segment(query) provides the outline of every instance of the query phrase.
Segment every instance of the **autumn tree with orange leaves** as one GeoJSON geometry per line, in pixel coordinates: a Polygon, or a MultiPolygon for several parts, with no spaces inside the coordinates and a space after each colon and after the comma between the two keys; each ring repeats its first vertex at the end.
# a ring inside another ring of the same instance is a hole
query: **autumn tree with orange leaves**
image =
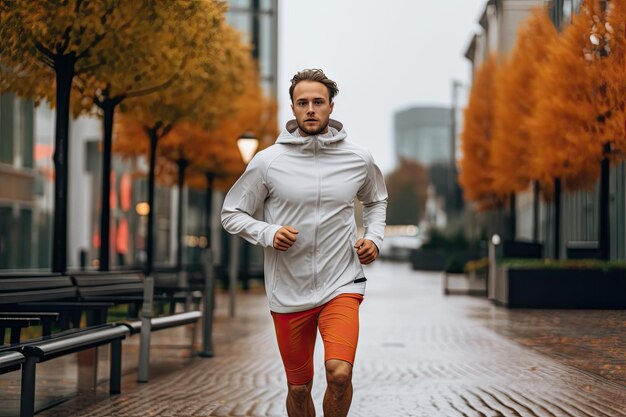
{"type": "Polygon", "coordinates": [[[464,125],[461,137],[462,157],[460,161],[459,183],[464,191],[464,198],[468,201],[474,202],[480,210],[484,210],[494,208],[502,204],[502,198],[493,187],[493,179],[491,171],[491,145],[493,134],[494,116],[495,112],[494,101],[494,93],[497,70],[497,60],[495,56],[490,56],[476,72],[468,103],[464,113],[464,125]]]}

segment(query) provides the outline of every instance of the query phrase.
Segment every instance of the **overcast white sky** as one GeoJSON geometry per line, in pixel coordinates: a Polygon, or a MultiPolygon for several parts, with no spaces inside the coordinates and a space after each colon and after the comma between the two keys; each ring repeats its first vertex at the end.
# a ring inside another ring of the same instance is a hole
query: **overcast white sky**
{"type": "Polygon", "coordinates": [[[393,115],[395,111],[418,105],[451,105],[451,84],[453,79],[467,83],[470,75],[470,64],[463,56],[472,36],[478,29],[477,21],[485,6],[487,0],[356,0],[279,0],[279,81],[278,86],[280,106],[279,119],[282,127],[292,117],[288,95],[289,81],[296,72],[304,68],[320,68],[338,84],[340,90],[332,117],[343,122],[350,140],[368,148],[383,171],[390,172],[396,163],[393,148],[393,115]]]}

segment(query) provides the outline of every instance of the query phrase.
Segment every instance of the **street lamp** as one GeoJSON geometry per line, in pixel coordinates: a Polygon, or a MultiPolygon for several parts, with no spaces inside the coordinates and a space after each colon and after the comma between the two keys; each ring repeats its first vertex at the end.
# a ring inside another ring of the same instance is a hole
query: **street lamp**
{"type": "MultiPolygon", "coordinates": [[[[235,317],[235,298],[240,260],[239,252],[240,248],[240,242],[238,236],[232,236],[231,239],[230,263],[229,268],[230,273],[229,280],[229,312],[231,317],[235,317]]],[[[246,165],[249,163],[258,147],[259,141],[253,133],[249,132],[245,132],[237,139],[237,144],[242,160],[246,165]]],[[[244,252],[242,258],[243,262],[244,282],[247,282],[249,255],[249,245],[246,241],[244,244],[244,252]]]]}
{"type": "Polygon", "coordinates": [[[248,164],[252,158],[258,146],[258,140],[253,133],[245,132],[239,137],[237,141],[237,145],[244,163],[248,164]]]}

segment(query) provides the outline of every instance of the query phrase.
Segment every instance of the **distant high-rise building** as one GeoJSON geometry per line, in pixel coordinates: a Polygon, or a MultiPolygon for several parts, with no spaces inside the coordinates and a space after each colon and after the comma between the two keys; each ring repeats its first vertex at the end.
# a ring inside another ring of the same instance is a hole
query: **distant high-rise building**
{"type": "Polygon", "coordinates": [[[451,109],[443,107],[416,107],[396,112],[394,119],[394,142],[396,157],[414,160],[426,166],[430,166],[436,163],[449,163],[451,159],[451,109]]]}

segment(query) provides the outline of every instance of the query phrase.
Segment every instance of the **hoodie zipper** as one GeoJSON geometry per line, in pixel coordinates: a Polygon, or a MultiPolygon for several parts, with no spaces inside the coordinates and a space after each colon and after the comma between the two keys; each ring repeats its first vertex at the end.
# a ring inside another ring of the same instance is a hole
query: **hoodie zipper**
{"type": "Polygon", "coordinates": [[[316,213],[315,232],[314,236],[313,255],[313,275],[314,285],[316,296],[319,290],[318,288],[317,269],[317,259],[318,235],[320,219],[321,201],[321,180],[319,160],[318,153],[319,141],[316,136],[314,139],[314,151],[315,163],[317,175],[317,190],[316,213]]]}

